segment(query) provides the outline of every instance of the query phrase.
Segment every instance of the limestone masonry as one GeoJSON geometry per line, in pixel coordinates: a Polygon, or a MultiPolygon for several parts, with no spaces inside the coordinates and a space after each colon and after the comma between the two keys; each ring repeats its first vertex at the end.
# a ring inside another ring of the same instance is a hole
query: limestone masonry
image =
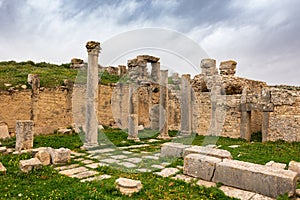
{"type": "MultiPolygon", "coordinates": [[[[212,135],[236,138],[240,137],[249,140],[253,132],[262,132],[262,141],[273,141],[281,139],[287,141],[300,141],[300,88],[289,86],[269,86],[264,82],[251,80],[235,76],[237,62],[232,60],[221,62],[218,70],[216,66],[216,61],[212,59],[202,59],[200,66],[202,72],[191,79],[190,74],[185,74],[180,77],[177,73],[170,74],[165,70],[160,69],[160,58],[147,55],[140,55],[133,59],[128,60],[127,67],[123,65],[104,67],[98,65],[99,72],[106,71],[111,74],[122,76],[117,84],[101,85],[88,91],[84,84],[65,81],[65,86],[54,88],[44,88],[40,87],[38,75],[29,75],[28,79],[33,88],[20,91],[0,91],[0,123],[1,137],[9,137],[8,130],[11,136],[16,133],[16,120],[31,120],[34,125],[34,134],[48,134],[60,128],[71,126],[81,127],[84,131],[92,129],[85,121],[88,112],[86,105],[87,100],[86,95],[90,94],[89,98],[95,99],[95,103],[90,105],[90,109],[95,107],[98,120],[98,124],[126,129],[129,131],[128,139],[138,140],[137,135],[138,127],[150,128],[160,131],[160,138],[168,138],[167,130],[180,130],[183,135],[193,133],[201,135],[212,135]],[[151,71],[147,68],[151,64],[151,71]]],[[[101,48],[98,42],[89,42],[86,46],[92,65],[97,67],[97,58],[101,48]]],[[[71,68],[90,69],[81,59],[73,58],[71,68]]],[[[86,143],[94,143],[93,138],[86,143]]]]}

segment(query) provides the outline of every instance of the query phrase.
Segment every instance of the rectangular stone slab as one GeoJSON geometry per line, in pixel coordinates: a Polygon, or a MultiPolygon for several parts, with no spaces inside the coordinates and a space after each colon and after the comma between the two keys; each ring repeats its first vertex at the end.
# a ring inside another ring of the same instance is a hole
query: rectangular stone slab
{"type": "Polygon", "coordinates": [[[226,150],[212,148],[208,147],[198,146],[191,146],[191,147],[184,149],[184,157],[188,155],[189,154],[200,154],[214,157],[222,159],[232,159],[232,156],[230,152],[226,150]]]}
{"type": "Polygon", "coordinates": [[[160,157],[183,157],[183,153],[186,148],[190,147],[190,145],[186,145],[179,143],[175,143],[169,142],[161,145],[161,152],[160,157]]]}
{"type": "Polygon", "coordinates": [[[183,172],[184,174],[198,178],[200,178],[204,180],[211,181],[215,172],[216,164],[222,162],[222,160],[218,158],[214,157],[207,156],[199,154],[188,154],[184,159],[184,167],[183,172]]]}
{"type": "Polygon", "coordinates": [[[293,195],[296,187],[297,173],[287,170],[277,169],[271,168],[267,166],[240,161],[224,159],[224,161],[216,164],[216,170],[213,178],[213,182],[220,182],[226,185],[255,192],[264,195],[274,198],[277,198],[277,196],[286,192],[290,195],[293,195]]]}

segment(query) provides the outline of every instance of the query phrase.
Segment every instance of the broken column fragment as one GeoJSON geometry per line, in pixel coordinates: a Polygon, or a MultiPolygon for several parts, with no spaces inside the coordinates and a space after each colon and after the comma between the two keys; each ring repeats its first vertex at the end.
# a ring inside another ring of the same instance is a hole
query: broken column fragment
{"type": "Polygon", "coordinates": [[[16,151],[20,151],[24,149],[29,149],[33,148],[34,131],[33,130],[34,126],[34,122],[31,120],[18,120],[16,123],[16,151]]]}
{"type": "Polygon", "coordinates": [[[160,81],[160,106],[159,117],[160,133],[158,137],[158,138],[163,139],[168,139],[170,138],[168,134],[168,70],[161,70],[160,73],[161,74],[160,81]]]}
{"type": "Polygon", "coordinates": [[[190,74],[184,74],[182,75],[181,86],[181,134],[186,135],[191,134],[192,122],[192,114],[191,107],[192,109],[191,96],[191,91],[190,78],[190,74]]]}

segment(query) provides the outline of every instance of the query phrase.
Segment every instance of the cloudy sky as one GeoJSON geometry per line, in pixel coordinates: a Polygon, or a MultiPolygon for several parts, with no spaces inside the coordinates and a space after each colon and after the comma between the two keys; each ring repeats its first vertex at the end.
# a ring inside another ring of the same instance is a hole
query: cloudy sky
{"type": "MultiPolygon", "coordinates": [[[[127,32],[143,28],[160,28],[175,31],[194,41],[206,52],[209,57],[216,59],[218,63],[224,60],[232,59],[238,61],[237,75],[253,79],[266,81],[270,84],[281,84],[300,85],[300,11],[300,0],[177,0],[89,0],[0,0],[0,60],[12,60],[21,61],[32,60],[36,62],[43,61],[54,63],[69,63],[71,58],[76,57],[86,59],[85,43],[89,40],[95,40],[104,43],[110,39],[127,32]]],[[[162,65],[168,65],[167,59],[160,58],[162,65]]],[[[168,41],[172,44],[172,36],[168,41]]],[[[155,36],[159,42],[159,37],[155,36]]]]}

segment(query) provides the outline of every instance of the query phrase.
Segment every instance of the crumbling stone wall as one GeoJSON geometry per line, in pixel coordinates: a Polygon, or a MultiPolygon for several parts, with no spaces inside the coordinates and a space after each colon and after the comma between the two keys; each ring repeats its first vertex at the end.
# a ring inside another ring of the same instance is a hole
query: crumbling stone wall
{"type": "Polygon", "coordinates": [[[24,119],[28,120],[30,119],[31,103],[31,91],[29,90],[25,90],[23,91],[9,92],[5,91],[1,91],[0,94],[0,100],[1,104],[0,109],[0,121],[1,121],[5,122],[8,126],[10,132],[15,132],[16,120],[24,120],[24,119]]]}
{"type": "Polygon", "coordinates": [[[267,139],[273,141],[281,139],[287,141],[300,141],[300,131],[299,133],[300,127],[300,91],[274,88],[271,88],[271,101],[274,105],[274,111],[270,113],[269,124],[268,135],[267,139]]]}

